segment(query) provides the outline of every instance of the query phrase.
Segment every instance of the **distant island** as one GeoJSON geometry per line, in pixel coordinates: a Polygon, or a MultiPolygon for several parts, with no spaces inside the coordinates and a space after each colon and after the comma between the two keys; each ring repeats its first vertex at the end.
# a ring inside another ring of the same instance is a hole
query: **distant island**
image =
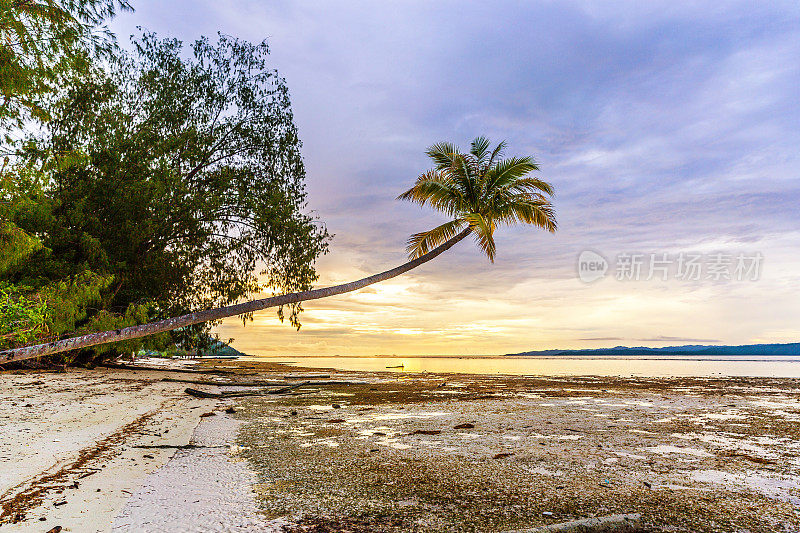
{"type": "Polygon", "coordinates": [[[556,349],[506,354],[506,356],[564,356],[587,355],[800,355],[800,343],[785,343],[781,344],[759,344],[732,346],[689,345],[664,347],[660,348],[619,346],[611,348],[587,349],[556,349]]]}

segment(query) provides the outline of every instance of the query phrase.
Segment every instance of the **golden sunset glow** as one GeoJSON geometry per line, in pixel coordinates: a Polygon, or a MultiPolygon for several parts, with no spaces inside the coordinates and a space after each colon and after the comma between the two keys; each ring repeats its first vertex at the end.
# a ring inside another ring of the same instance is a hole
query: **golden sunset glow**
{"type": "MultiPolygon", "coordinates": [[[[373,286],[356,293],[305,303],[300,332],[277,320],[273,311],[261,311],[244,327],[239,319],[227,319],[216,331],[224,338],[235,338],[234,346],[247,353],[270,355],[462,355],[501,354],[548,348],[588,348],[621,345],[666,346],[680,344],[791,342],[800,336],[800,329],[790,318],[800,314],[800,303],[789,295],[776,298],[785,284],[790,264],[770,262],[759,281],[693,284],[674,280],[618,281],[611,272],[606,279],[587,285],[576,277],[574,261],[566,262],[561,269],[533,268],[526,279],[512,280],[504,274],[515,266],[501,256],[492,266],[466,241],[459,249],[404,277],[373,286]],[[761,317],[753,317],[753,308],[762,310],[761,317]],[[464,271],[464,261],[474,273],[464,271]]],[[[320,263],[323,274],[320,286],[362,277],[374,272],[343,267],[334,243],[333,252],[320,263]],[[323,276],[327,267],[335,275],[323,276]]],[[[402,248],[398,242],[397,263],[403,261],[402,248]]],[[[541,236],[528,237],[541,242],[541,236]]],[[[773,257],[780,258],[779,247],[773,257]]]]}

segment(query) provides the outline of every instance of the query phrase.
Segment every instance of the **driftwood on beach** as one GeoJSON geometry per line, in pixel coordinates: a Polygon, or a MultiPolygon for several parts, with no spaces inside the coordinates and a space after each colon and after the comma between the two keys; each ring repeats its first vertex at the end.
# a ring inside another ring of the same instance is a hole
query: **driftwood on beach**
{"type": "Polygon", "coordinates": [[[287,382],[253,381],[226,382],[214,380],[202,379],[176,378],[168,378],[162,378],[161,381],[168,382],[189,383],[203,385],[226,386],[251,387],[285,386],[290,384],[287,382]]]}
{"type": "MultiPolygon", "coordinates": [[[[320,381],[318,382],[306,381],[299,383],[291,384],[279,383],[276,385],[287,385],[279,388],[251,390],[252,391],[232,391],[212,392],[191,388],[186,388],[184,392],[195,397],[206,398],[228,398],[250,396],[256,396],[266,394],[283,394],[298,388],[308,386],[335,385],[345,385],[356,384],[359,382],[343,381],[320,381]]],[[[212,384],[218,386],[247,386],[240,383],[224,383],[208,381],[207,384],[212,384]]],[[[183,380],[164,379],[168,381],[181,381],[183,380]]]]}
{"type": "Polygon", "coordinates": [[[290,391],[294,389],[308,385],[308,381],[274,389],[263,389],[248,391],[227,391],[216,393],[190,388],[186,388],[185,392],[190,395],[203,398],[226,398],[261,395],[266,394],[282,394],[290,391]]]}
{"type": "Polygon", "coordinates": [[[221,398],[223,394],[219,393],[209,392],[201,390],[190,388],[186,388],[184,392],[192,396],[200,398],[221,398]]]}
{"type": "Polygon", "coordinates": [[[198,397],[213,398],[240,396],[249,396],[270,393],[272,394],[284,392],[298,387],[307,386],[315,387],[337,385],[349,385],[364,384],[364,382],[348,381],[307,381],[300,383],[290,384],[286,382],[223,382],[212,380],[199,380],[167,378],[162,378],[161,381],[185,383],[230,387],[250,387],[287,386],[281,389],[272,389],[259,391],[241,392],[236,392],[232,391],[219,393],[211,392],[190,388],[185,389],[187,393],[198,397]]]}

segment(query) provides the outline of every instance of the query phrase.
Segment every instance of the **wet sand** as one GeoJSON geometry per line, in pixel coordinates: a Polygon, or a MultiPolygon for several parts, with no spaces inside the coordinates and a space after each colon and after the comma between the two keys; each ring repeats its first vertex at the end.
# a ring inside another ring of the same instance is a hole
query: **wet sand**
{"type": "MultiPolygon", "coordinates": [[[[544,377],[331,372],[331,380],[347,380],[349,384],[298,387],[286,394],[247,397],[224,401],[195,399],[182,393],[186,384],[159,381],[161,372],[106,370],[30,374],[0,373],[0,495],[4,513],[0,531],[47,531],[57,524],[69,531],[277,531],[504,531],[616,513],[641,513],[648,531],[797,531],[800,527],[800,384],[794,379],[746,378],[548,378],[544,377]],[[133,448],[143,444],[185,444],[191,441],[199,447],[179,449],[133,448]],[[232,404],[236,413],[223,413],[232,404]]],[[[279,378],[312,370],[250,361],[200,362],[245,375],[242,379],[279,378]]],[[[190,385],[212,391],[217,387],[190,385]]]]}

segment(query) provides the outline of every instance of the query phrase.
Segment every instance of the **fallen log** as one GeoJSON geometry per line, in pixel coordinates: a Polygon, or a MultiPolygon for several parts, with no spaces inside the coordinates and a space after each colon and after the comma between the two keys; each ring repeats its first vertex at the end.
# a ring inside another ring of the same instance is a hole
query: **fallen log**
{"type": "Polygon", "coordinates": [[[274,389],[268,392],[270,394],[282,394],[290,391],[297,388],[311,384],[307,381],[305,382],[299,383],[291,385],[278,389],[274,389]]]}
{"type": "Polygon", "coordinates": [[[508,531],[502,533],[622,533],[633,533],[638,531],[642,531],[641,514],[621,514],[576,520],[527,529],[508,531]]]}
{"type": "Polygon", "coordinates": [[[321,381],[317,382],[313,381],[306,381],[303,385],[313,386],[336,385],[356,385],[360,384],[364,385],[368,382],[344,381],[321,381]]]}
{"type": "Polygon", "coordinates": [[[187,383],[205,385],[228,386],[251,387],[255,387],[260,386],[264,387],[269,386],[284,386],[290,384],[286,382],[252,381],[232,382],[227,382],[211,380],[180,378],[168,378],[162,378],[160,381],[169,382],[187,383]]]}
{"type": "Polygon", "coordinates": [[[228,398],[250,396],[254,396],[266,394],[282,394],[290,391],[294,389],[308,385],[309,383],[305,382],[303,383],[299,383],[288,386],[275,389],[261,389],[253,391],[227,391],[216,393],[190,388],[185,389],[186,393],[193,396],[203,398],[228,398]]]}
{"type": "Polygon", "coordinates": [[[209,392],[191,388],[186,388],[184,392],[194,397],[203,398],[220,398],[222,397],[221,393],[217,393],[209,392]]]}
{"type": "MultiPolygon", "coordinates": [[[[328,381],[324,382],[306,382],[294,384],[283,389],[272,389],[273,392],[255,391],[226,391],[218,393],[199,390],[200,389],[188,388],[184,391],[191,395],[202,398],[219,398],[243,396],[253,396],[263,394],[279,394],[295,388],[306,386],[310,387],[328,385],[348,385],[367,384],[363,382],[343,381],[328,381]]],[[[231,387],[240,386],[279,386],[287,384],[281,382],[273,383],[268,382],[260,383],[255,382],[251,383],[218,382],[209,380],[191,380],[169,379],[162,379],[162,381],[184,382],[218,386],[227,386],[231,387]]]]}
{"type": "Polygon", "coordinates": [[[306,375],[286,375],[282,377],[285,379],[324,379],[332,377],[327,374],[308,374],[306,375]]]}

